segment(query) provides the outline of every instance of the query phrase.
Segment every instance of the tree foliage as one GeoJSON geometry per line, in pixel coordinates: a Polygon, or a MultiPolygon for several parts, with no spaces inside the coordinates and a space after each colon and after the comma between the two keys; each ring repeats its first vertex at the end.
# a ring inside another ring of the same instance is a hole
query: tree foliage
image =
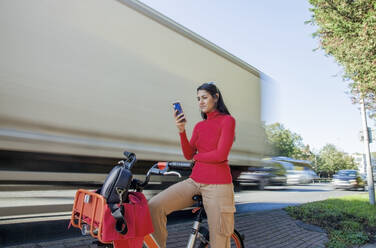
{"type": "Polygon", "coordinates": [[[353,158],[344,152],[339,150],[332,144],[328,144],[321,149],[318,154],[314,154],[310,149],[309,145],[304,145],[302,137],[298,134],[293,132],[286,128],[281,123],[276,123],[265,126],[265,128],[268,141],[273,148],[275,156],[284,156],[296,159],[308,160],[312,162],[313,168],[321,177],[332,177],[333,174],[342,169],[357,169],[357,166],[353,158]]]}
{"type": "Polygon", "coordinates": [[[328,144],[322,148],[317,156],[317,160],[315,164],[315,171],[322,176],[326,177],[330,177],[334,174],[340,170],[347,169],[357,169],[357,165],[352,157],[343,152],[338,150],[333,144],[328,144]]]}
{"type": "MultiPolygon", "coordinates": [[[[303,159],[304,155],[308,153],[308,154],[312,153],[310,151],[307,152],[306,148],[303,143],[303,140],[301,136],[297,134],[292,132],[284,127],[281,123],[275,123],[266,126],[266,134],[268,141],[273,148],[274,155],[280,156],[284,156],[299,159],[303,159]]],[[[309,150],[309,146],[308,149],[309,150]]]]}
{"type": "Polygon", "coordinates": [[[313,34],[320,39],[320,47],[329,55],[333,56],[339,64],[343,66],[344,70],[344,79],[352,81],[349,85],[354,101],[359,100],[359,96],[363,96],[369,108],[374,110],[376,105],[376,21],[376,0],[309,0],[310,4],[314,7],[309,10],[313,13],[311,20],[308,22],[318,26],[318,30],[313,34]]]}

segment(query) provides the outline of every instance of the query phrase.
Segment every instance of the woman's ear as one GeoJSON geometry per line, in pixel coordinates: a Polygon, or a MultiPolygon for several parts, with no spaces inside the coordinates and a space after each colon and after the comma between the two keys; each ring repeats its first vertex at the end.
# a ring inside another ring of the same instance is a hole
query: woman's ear
{"type": "Polygon", "coordinates": [[[216,100],[219,100],[219,93],[216,93],[216,100]]]}

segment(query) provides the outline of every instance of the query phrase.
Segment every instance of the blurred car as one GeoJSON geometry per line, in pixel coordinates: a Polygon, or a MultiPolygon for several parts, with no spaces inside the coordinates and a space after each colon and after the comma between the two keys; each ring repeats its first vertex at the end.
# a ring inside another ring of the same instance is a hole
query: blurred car
{"type": "Polygon", "coordinates": [[[305,170],[287,170],[287,183],[288,185],[307,184],[312,183],[314,179],[318,178],[317,174],[312,170],[307,169],[305,170]]]}
{"type": "Polygon", "coordinates": [[[311,169],[308,167],[301,166],[297,166],[290,162],[282,161],[277,161],[286,169],[287,185],[292,185],[305,184],[312,183],[314,179],[318,178],[317,174],[311,169]]]}
{"type": "Polygon", "coordinates": [[[312,183],[314,179],[318,178],[317,174],[312,170],[312,165],[311,161],[304,160],[300,160],[287,157],[280,156],[278,157],[273,157],[272,160],[284,167],[286,171],[287,181],[287,185],[292,185],[305,184],[312,183]]]}
{"type": "Polygon", "coordinates": [[[267,166],[255,166],[249,167],[245,170],[241,171],[234,177],[233,173],[234,184],[236,187],[243,186],[256,186],[258,189],[263,190],[265,186],[272,185],[276,186],[277,185],[286,185],[287,178],[285,172],[285,168],[277,166],[270,164],[267,166]]]}
{"type": "Polygon", "coordinates": [[[333,177],[332,184],[334,189],[361,189],[365,190],[367,183],[365,176],[361,174],[356,170],[341,170],[334,174],[333,177]]]}

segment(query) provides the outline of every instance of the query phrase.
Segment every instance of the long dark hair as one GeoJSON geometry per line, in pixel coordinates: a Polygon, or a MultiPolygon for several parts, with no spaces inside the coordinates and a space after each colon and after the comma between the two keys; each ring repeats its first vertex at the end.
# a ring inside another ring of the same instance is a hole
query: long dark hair
{"type": "MultiPolygon", "coordinates": [[[[223,100],[223,98],[220,91],[216,86],[214,82],[208,82],[203,84],[197,88],[197,93],[199,90],[203,90],[207,91],[215,100],[217,97],[216,93],[217,95],[217,92],[219,96],[216,104],[216,108],[219,112],[224,114],[231,115],[228,110],[223,100]]],[[[201,112],[201,115],[203,119],[207,119],[207,115],[205,113],[201,112]]]]}

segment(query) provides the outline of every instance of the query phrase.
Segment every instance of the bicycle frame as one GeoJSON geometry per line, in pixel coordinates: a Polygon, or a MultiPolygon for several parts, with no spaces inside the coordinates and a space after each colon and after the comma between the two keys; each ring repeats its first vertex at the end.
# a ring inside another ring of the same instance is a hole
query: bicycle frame
{"type": "MultiPolygon", "coordinates": [[[[199,212],[198,213],[192,227],[192,231],[188,240],[187,246],[185,247],[190,248],[194,248],[196,241],[199,229],[202,222],[202,217],[203,209],[202,207],[198,207],[192,210],[193,213],[199,212]]],[[[152,235],[153,234],[150,234],[144,237],[144,244],[145,248],[160,248],[160,247],[157,243],[152,235]]]]}
{"type": "Polygon", "coordinates": [[[153,234],[149,234],[144,237],[144,241],[143,244],[145,248],[160,248],[160,247],[157,243],[152,235],[153,234]]]}

